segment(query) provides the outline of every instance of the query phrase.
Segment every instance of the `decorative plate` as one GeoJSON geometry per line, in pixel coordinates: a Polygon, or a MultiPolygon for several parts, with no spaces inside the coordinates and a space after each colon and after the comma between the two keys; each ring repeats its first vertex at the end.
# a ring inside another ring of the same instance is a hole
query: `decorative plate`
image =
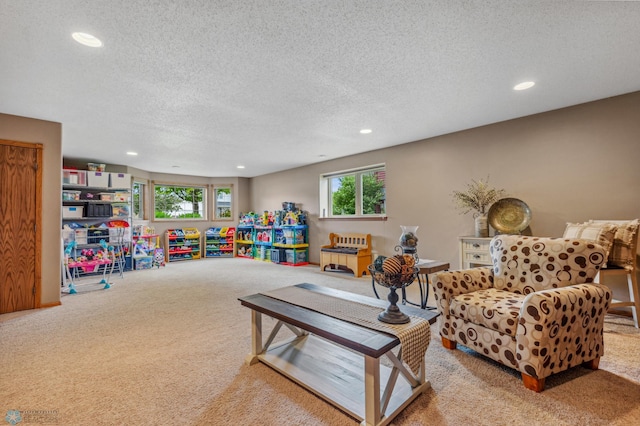
{"type": "Polygon", "coordinates": [[[514,198],[504,198],[494,203],[490,208],[488,212],[488,220],[490,225],[498,232],[502,234],[519,234],[529,225],[531,218],[531,211],[527,204],[521,200],[514,198]]]}

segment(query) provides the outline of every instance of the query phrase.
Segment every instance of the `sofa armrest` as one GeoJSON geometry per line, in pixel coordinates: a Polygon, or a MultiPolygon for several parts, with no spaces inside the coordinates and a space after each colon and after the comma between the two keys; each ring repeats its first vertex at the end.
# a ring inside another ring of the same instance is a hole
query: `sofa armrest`
{"type": "Polygon", "coordinates": [[[441,315],[440,326],[440,335],[454,341],[450,317],[450,299],[458,295],[493,287],[493,273],[491,267],[481,267],[464,270],[439,272],[432,274],[429,277],[437,307],[441,315]]]}
{"type": "Polygon", "coordinates": [[[516,344],[518,349],[519,367],[520,371],[536,378],[543,378],[576,365],[596,359],[603,355],[603,328],[604,318],[611,302],[612,292],[608,287],[597,284],[579,284],[531,293],[524,299],[520,312],[516,336],[516,344]]]}

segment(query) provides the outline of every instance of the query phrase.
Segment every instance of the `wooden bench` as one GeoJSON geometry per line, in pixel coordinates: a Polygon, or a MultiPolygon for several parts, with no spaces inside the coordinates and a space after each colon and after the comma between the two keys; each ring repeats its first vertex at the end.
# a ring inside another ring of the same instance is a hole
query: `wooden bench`
{"type": "Polygon", "coordinates": [[[338,266],[342,266],[352,271],[355,277],[359,277],[367,273],[367,266],[372,263],[371,238],[371,234],[348,233],[344,234],[330,233],[329,236],[330,244],[321,247],[321,269],[323,272],[328,265],[334,270],[338,266]]]}

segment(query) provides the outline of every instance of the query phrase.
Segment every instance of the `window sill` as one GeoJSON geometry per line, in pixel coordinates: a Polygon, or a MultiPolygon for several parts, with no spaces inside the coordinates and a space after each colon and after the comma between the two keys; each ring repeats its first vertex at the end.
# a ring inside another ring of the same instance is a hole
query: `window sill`
{"type": "Polygon", "coordinates": [[[387,216],[347,216],[343,217],[319,217],[318,220],[323,221],[387,221],[387,216]]]}
{"type": "Polygon", "coordinates": [[[209,220],[205,218],[155,218],[150,220],[153,222],[206,222],[209,220]]]}

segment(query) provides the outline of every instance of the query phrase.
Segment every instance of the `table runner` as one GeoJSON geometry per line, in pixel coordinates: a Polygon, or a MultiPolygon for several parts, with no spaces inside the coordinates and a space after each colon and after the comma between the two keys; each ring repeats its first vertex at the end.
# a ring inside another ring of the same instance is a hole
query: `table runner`
{"type": "Polygon", "coordinates": [[[410,322],[406,324],[390,324],[382,322],[377,319],[379,313],[385,310],[385,308],[347,300],[338,297],[330,296],[293,286],[260,293],[266,296],[321,313],[332,317],[396,336],[400,341],[402,349],[402,359],[409,367],[414,374],[418,375],[421,361],[424,357],[430,341],[430,324],[426,319],[415,316],[410,316],[410,322]]]}

